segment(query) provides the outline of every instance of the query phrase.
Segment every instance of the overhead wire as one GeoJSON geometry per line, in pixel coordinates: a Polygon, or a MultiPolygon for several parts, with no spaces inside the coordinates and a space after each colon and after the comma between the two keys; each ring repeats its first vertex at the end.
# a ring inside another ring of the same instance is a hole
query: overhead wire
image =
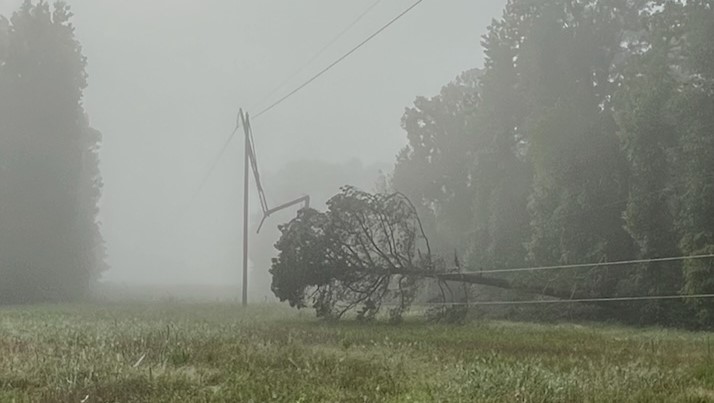
{"type": "Polygon", "coordinates": [[[502,269],[481,270],[472,272],[464,273],[465,275],[474,274],[486,274],[507,273],[531,271],[543,271],[563,269],[591,268],[596,267],[601,267],[618,266],[639,264],[648,263],[666,262],[692,260],[710,259],[714,258],[714,254],[701,254],[699,255],[665,257],[661,258],[639,259],[617,261],[576,264],[569,264],[546,266],[529,267],[502,269]]]}
{"type": "MultiPolygon", "coordinates": [[[[459,302],[438,302],[425,304],[431,306],[448,306],[457,305],[470,306],[493,305],[522,305],[545,304],[574,303],[618,302],[653,300],[667,300],[684,299],[707,298],[714,298],[714,294],[682,294],[678,295],[642,296],[607,297],[566,299],[509,300],[493,301],[459,302]]],[[[506,269],[483,270],[472,272],[461,273],[465,278],[487,274],[507,273],[531,271],[545,271],[563,269],[596,268],[602,267],[631,265],[645,263],[667,262],[678,261],[693,260],[714,259],[714,253],[710,254],[705,254],[685,256],[678,256],[659,258],[626,260],[620,261],[576,264],[530,267],[506,269]]]]}
{"type": "Polygon", "coordinates": [[[287,84],[301,73],[316,60],[321,56],[347,33],[353,28],[378,5],[383,1],[381,0],[376,0],[364,11],[346,27],[315,53],[304,63],[288,76],[278,85],[261,99],[257,104],[262,104],[267,101],[280,90],[284,88],[287,84]]]}
{"type": "Polygon", "coordinates": [[[384,31],[399,20],[406,15],[425,0],[418,0],[390,21],[357,45],[306,81],[284,96],[260,111],[255,116],[256,119],[273,109],[309,85],[330,70],[336,66],[384,31]]]}
{"type": "Polygon", "coordinates": [[[522,305],[576,303],[616,302],[640,301],[653,300],[699,299],[703,299],[714,298],[714,294],[683,294],[681,295],[640,296],[614,297],[590,298],[566,299],[553,299],[521,300],[484,301],[462,302],[437,302],[424,304],[428,306],[476,306],[499,305],[522,305]]]}
{"type": "Polygon", "coordinates": [[[227,150],[235,135],[239,129],[241,124],[239,115],[237,119],[236,124],[233,130],[224,142],[216,156],[213,160],[208,170],[199,183],[199,185],[194,192],[189,200],[188,206],[192,205],[196,200],[206,185],[216,167],[227,150]]]}
{"type": "MultiPolygon", "coordinates": [[[[256,114],[253,119],[256,119],[273,109],[303,89],[340,63],[395,23],[425,0],[418,0],[360,43],[316,74],[289,93],[256,114]]],[[[241,123],[237,122],[236,127],[226,140],[211,164],[209,169],[202,179],[197,189],[190,199],[189,205],[193,203],[198,196],[202,191],[233,139],[241,123]]],[[[378,1],[367,10],[364,15],[377,5],[378,1]]],[[[363,18],[361,15],[357,22],[349,25],[353,25],[363,18]]],[[[348,27],[348,30],[352,27],[348,27]]]]}

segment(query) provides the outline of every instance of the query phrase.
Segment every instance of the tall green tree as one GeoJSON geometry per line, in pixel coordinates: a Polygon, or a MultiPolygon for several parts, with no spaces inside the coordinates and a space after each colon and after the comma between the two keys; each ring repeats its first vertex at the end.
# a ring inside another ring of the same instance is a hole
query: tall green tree
{"type": "MultiPolygon", "coordinates": [[[[670,111],[671,103],[679,85],[672,71],[672,54],[676,51],[681,34],[677,24],[671,24],[673,18],[666,18],[677,4],[672,3],[660,11],[650,8],[645,11],[646,18],[639,34],[630,38],[628,47],[630,54],[622,71],[621,85],[615,95],[616,113],[622,147],[628,162],[629,170],[629,192],[627,204],[623,213],[626,223],[625,228],[634,240],[638,260],[681,255],[678,245],[679,235],[675,227],[677,178],[673,156],[677,153],[677,123],[670,111]]],[[[628,288],[633,295],[669,295],[678,293],[682,286],[682,272],[680,262],[652,262],[639,265],[630,271],[628,288]]],[[[664,323],[675,323],[682,319],[682,301],[661,301],[639,302],[633,305],[641,321],[664,323]]]]}
{"type": "Polygon", "coordinates": [[[472,160],[475,143],[478,136],[474,131],[473,119],[479,103],[478,80],[481,73],[478,69],[463,73],[454,81],[445,86],[439,95],[431,98],[417,97],[413,107],[406,110],[402,119],[402,126],[407,134],[408,144],[399,154],[392,179],[392,185],[419,205],[419,212],[428,228],[428,232],[437,249],[451,252],[455,249],[463,251],[467,245],[467,237],[472,226],[472,206],[473,190],[471,184],[469,168],[472,160]]]}
{"type": "Polygon", "coordinates": [[[85,295],[103,267],[104,252],[97,219],[97,207],[101,186],[98,164],[98,150],[101,134],[90,127],[82,103],[83,90],[87,87],[86,60],[74,35],[69,7],[59,0],[51,7],[45,0],[36,3],[26,0],[9,21],[0,19],[0,169],[0,302],[26,302],[42,300],[65,300],[79,298],[85,295]]]}
{"type": "MultiPolygon", "coordinates": [[[[621,260],[631,256],[630,238],[623,228],[622,207],[617,204],[627,193],[627,168],[619,147],[610,99],[613,89],[612,71],[616,57],[621,53],[622,34],[628,10],[620,9],[621,1],[582,1],[574,2],[554,1],[544,3],[532,22],[519,56],[523,87],[529,110],[526,126],[528,134],[528,155],[533,164],[534,180],[530,204],[532,233],[529,249],[532,264],[561,264],[621,260]]],[[[623,273],[602,268],[588,273],[563,272],[560,278],[574,288],[583,289],[591,295],[603,296],[616,294],[623,273]]]]}
{"type": "MultiPolygon", "coordinates": [[[[686,254],[714,253],[714,166],[714,67],[714,44],[711,39],[714,34],[714,7],[711,1],[699,0],[668,4],[666,10],[669,25],[677,27],[680,35],[672,38],[676,45],[670,67],[677,73],[679,84],[677,93],[672,102],[678,140],[678,175],[682,180],[678,193],[679,209],[677,223],[681,233],[680,248],[686,254]]],[[[714,260],[691,260],[684,263],[684,291],[688,293],[714,293],[714,260]]],[[[702,323],[709,326],[714,325],[714,303],[710,300],[691,300],[691,305],[695,308],[702,323]]]]}
{"type": "Polygon", "coordinates": [[[493,22],[482,41],[485,56],[484,71],[479,82],[480,103],[471,130],[474,144],[470,166],[471,185],[473,189],[473,226],[469,239],[467,265],[470,269],[516,267],[525,264],[526,251],[524,247],[530,233],[527,203],[532,176],[530,166],[525,158],[525,137],[522,129],[526,110],[519,88],[519,75],[517,69],[517,53],[524,40],[512,18],[519,17],[517,2],[508,2],[502,20],[493,22]]]}

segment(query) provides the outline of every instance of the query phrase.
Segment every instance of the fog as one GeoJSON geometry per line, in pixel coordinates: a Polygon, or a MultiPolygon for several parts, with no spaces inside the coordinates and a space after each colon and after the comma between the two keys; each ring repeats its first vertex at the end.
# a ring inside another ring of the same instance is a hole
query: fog
{"type": "Polygon", "coordinates": [[[647,2],[611,0],[112,0],[0,0],[0,401],[391,401],[424,400],[445,401],[581,400],[704,401],[713,395],[711,342],[714,311],[714,0],[647,2]]]}
{"type": "MultiPolygon", "coordinates": [[[[88,60],[89,85],[83,101],[93,126],[102,132],[101,169],[105,185],[99,211],[110,267],[103,280],[128,284],[155,284],[236,285],[240,283],[242,224],[242,139],[237,135],[197,198],[191,198],[233,126],[239,106],[253,113],[300,84],[398,14],[412,2],[405,0],[382,1],[359,23],[270,99],[264,98],[374,1],[181,0],[123,1],[71,0],[77,37],[88,60]]],[[[427,1],[346,60],[286,102],[253,122],[257,152],[270,203],[281,203],[290,194],[282,177],[290,163],[310,162],[344,174],[344,179],[316,169],[290,190],[315,196],[319,206],[327,197],[326,188],[348,183],[368,187],[377,182],[379,170],[389,171],[406,139],[400,125],[401,114],[417,95],[432,95],[460,72],[481,65],[480,37],[491,19],[500,15],[504,1],[427,1]]],[[[268,234],[277,234],[275,227],[292,216],[295,209],[267,221],[268,234]]],[[[20,0],[0,0],[0,14],[8,15],[20,5],[20,0]]],[[[253,217],[257,217],[257,198],[251,198],[253,217]]],[[[252,269],[265,274],[265,266],[252,269]]]]}

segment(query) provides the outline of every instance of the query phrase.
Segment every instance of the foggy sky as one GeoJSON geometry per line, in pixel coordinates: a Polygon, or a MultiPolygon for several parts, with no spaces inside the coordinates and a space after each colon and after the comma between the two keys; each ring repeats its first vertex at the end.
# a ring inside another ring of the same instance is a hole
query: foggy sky
{"type": "MultiPolygon", "coordinates": [[[[237,137],[197,200],[184,208],[233,126],[239,106],[253,113],[268,103],[259,101],[369,6],[374,0],[201,0],[70,0],[77,34],[88,60],[89,86],[83,99],[92,125],[103,133],[101,165],[105,186],[99,214],[112,268],[104,277],[114,281],[134,283],[175,283],[232,284],[239,282],[241,254],[242,139],[237,137]]],[[[462,71],[482,65],[480,38],[492,18],[499,16],[505,0],[427,0],[384,33],[287,102],[253,122],[259,162],[264,172],[276,172],[289,161],[318,160],[339,163],[359,158],[364,164],[393,165],[395,154],[407,143],[400,125],[401,114],[417,95],[431,96],[462,71]]],[[[414,0],[384,0],[357,26],[270,100],[275,100],[330,63],[410,5],[414,0]]],[[[22,1],[0,0],[0,14],[8,16],[22,1]]],[[[271,195],[271,183],[265,182],[267,193],[271,195]]]]}

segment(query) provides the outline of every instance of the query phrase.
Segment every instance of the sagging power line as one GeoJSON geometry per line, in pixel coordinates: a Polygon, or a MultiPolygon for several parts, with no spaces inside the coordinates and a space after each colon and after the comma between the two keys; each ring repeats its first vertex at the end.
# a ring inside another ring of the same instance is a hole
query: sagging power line
{"type": "Polygon", "coordinates": [[[518,305],[551,304],[576,303],[620,302],[637,301],[664,300],[693,299],[707,299],[714,298],[714,294],[684,294],[682,295],[641,296],[613,297],[591,298],[539,300],[524,300],[520,301],[516,300],[488,301],[457,302],[429,303],[424,305],[431,306],[477,306],[500,305],[518,305]]]}
{"type": "Polygon", "coordinates": [[[543,271],[563,269],[591,268],[600,267],[620,266],[649,263],[666,262],[693,260],[710,259],[714,258],[714,254],[702,254],[700,255],[665,257],[661,258],[639,259],[618,261],[593,263],[571,264],[516,268],[481,270],[472,273],[477,274],[484,274],[507,273],[533,271],[543,271]]]}

